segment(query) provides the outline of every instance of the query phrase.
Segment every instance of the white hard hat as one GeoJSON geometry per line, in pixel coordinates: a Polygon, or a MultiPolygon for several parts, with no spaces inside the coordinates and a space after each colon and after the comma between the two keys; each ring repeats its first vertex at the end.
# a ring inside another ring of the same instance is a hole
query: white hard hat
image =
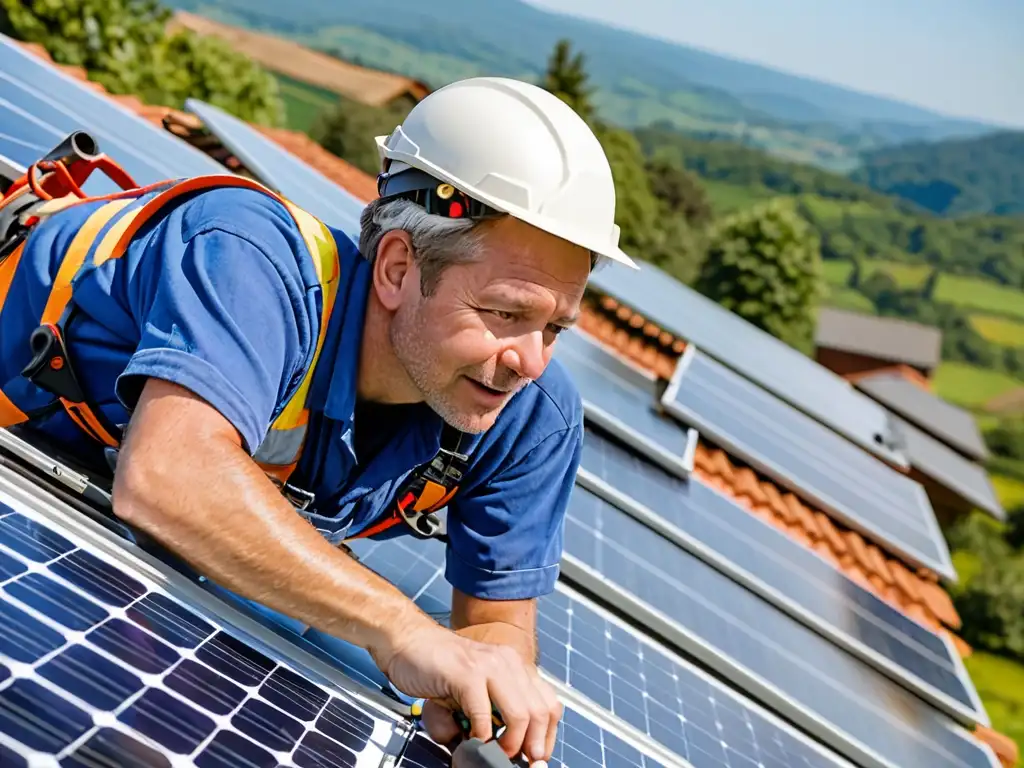
{"type": "Polygon", "coordinates": [[[610,165],[598,139],[583,119],[565,103],[539,86],[507,78],[481,77],[457,81],[434,92],[418,103],[390,136],[379,136],[376,140],[384,170],[378,184],[383,197],[400,190],[427,193],[440,188],[440,198],[451,199],[454,188],[483,206],[516,217],[531,225],[610,259],[637,268],[633,260],[619,248],[619,228],[615,223],[615,191],[610,165]]]}

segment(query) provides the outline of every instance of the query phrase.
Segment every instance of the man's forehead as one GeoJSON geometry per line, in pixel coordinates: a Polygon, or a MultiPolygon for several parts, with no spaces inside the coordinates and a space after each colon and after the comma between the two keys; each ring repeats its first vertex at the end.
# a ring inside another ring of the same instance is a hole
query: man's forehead
{"type": "Polygon", "coordinates": [[[487,266],[492,279],[502,275],[509,279],[533,283],[573,295],[581,292],[589,276],[591,265],[590,254],[586,249],[542,231],[511,217],[497,222],[484,233],[482,240],[485,257],[481,266],[487,266]]]}

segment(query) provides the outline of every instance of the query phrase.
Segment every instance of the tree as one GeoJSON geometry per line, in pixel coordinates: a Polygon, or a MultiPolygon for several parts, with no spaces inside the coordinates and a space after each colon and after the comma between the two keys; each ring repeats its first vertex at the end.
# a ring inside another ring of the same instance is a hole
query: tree
{"type": "Polygon", "coordinates": [[[629,253],[641,256],[658,241],[657,233],[661,227],[659,202],[654,195],[644,165],[644,160],[640,146],[635,137],[629,131],[596,124],[595,133],[602,145],[611,167],[616,195],[616,223],[621,228],[620,246],[629,253]]]}
{"type": "Polygon", "coordinates": [[[993,560],[986,560],[984,566],[954,597],[954,603],[963,623],[962,636],[970,645],[1019,658],[1024,658],[1024,557],[1016,555],[993,560]]]}
{"type": "Polygon", "coordinates": [[[819,241],[789,203],[782,200],[772,200],[726,218],[711,228],[707,254],[694,287],[737,314],[796,348],[809,352],[812,341],[817,301],[825,295],[820,259],[819,241]]]}
{"type": "Polygon", "coordinates": [[[593,90],[587,85],[589,78],[585,65],[585,55],[581,52],[572,55],[571,42],[567,39],[561,39],[557,43],[549,60],[542,87],[559,98],[570,106],[587,122],[591,122],[595,116],[591,100],[593,90]]]}
{"type": "Polygon", "coordinates": [[[399,101],[383,107],[370,106],[342,97],[335,106],[322,112],[310,129],[310,136],[327,150],[351,163],[365,172],[375,176],[380,170],[380,161],[374,136],[390,134],[404,119],[413,106],[409,102],[399,101]]]}
{"type": "Polygon", "coordinates": [[[681,215],[690,226],[702,227],[711,221],[713,212],[703,185],[695,175],[666,157],[655,157],[647,161],[645,166],[650,182],[653,194],[662,202],[667,212],[674,215],[681,215]]]}
{"type": "Polygon", "coordinates": [[[209,101],[246,120],[272,125],[281,123],[284,113],[274,78],[222,41],[201,37],[189,30],[166,32],[171,13],[153,0],[0,0],[0,30],[15,38],[42,45],[57,63],[83,67],[91,78],[112,93],[136,95],[145,102],[180,108],[189,95],[209,101]]]}

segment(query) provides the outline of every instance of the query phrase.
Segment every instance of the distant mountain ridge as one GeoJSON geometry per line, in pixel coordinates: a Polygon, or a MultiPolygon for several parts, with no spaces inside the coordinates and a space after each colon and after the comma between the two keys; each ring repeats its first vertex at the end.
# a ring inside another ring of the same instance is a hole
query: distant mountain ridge
{"type": "Polygon", "coordinates": [[[866,154],[863,166],[852,175],[854,179],[884,193],[899,196],[933,212],[945,216],[982,213],[1001,215],[1024,215],[1024,132],[1000,132],[971,139],[949,140],[934,144],[918,143],[880,149],[866,154]]]}
{"type": "Polygon", "coordinates": [[[583,19],[551,13],[518,0],[435,0],[429,4],[411,0],[291,0],[286,5],[275,0],[166,0],[170,6],[200,13],[224,21],[271,31],[372,66],[401,72],[436,86],[473,73],[498,74],[535,78],[542,72],[555,40],[567,36],[586,56],[594,84],[599,88],[597,105],[605,117],[627,126],[640,126],[663,120],[695,136],[737,140],[786,158],[846,171],[857,165],[860,152],[902,142],[976,136],[995,129],[981,123],[951,118],[891,99],[866,94],[652,38],[583,19]]]}

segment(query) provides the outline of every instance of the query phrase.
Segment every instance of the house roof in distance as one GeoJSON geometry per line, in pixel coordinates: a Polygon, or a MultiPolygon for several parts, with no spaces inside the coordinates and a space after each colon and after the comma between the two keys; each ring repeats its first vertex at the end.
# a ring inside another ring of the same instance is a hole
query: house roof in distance
{"type": "Polygon", "coordinates": [[[941,358],[941,332],[936,328],[896,318],[886,318],[831,308],[822,308],[819,312],[814,344],[819,348],[827,348],[899,363],[906,363],[920,368],[931,369],[938,365],[941,358]]]}

